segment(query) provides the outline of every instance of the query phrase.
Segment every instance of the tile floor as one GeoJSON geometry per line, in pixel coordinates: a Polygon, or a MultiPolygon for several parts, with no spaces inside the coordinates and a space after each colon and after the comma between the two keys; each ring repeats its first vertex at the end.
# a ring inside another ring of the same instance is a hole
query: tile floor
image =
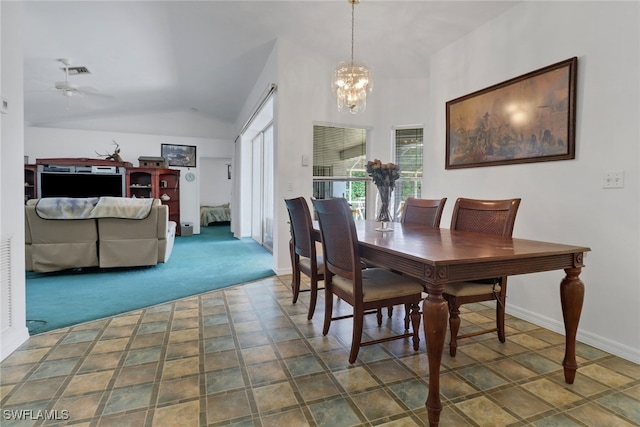
{"type": "MultiPolygon", "coordinates": [[[[420,426],[426,424],[427,364],[423,341],[417,354],[408,341],[395,341],[363,348],[355,365],[347,364],[351,320],[334,321],[328,336],[321,336],[323,305],[320,299],[313,321],[306,321],[308,293],[303,293],[296,305],[291,304],[290,276],[280,276],[212,292],[97,321],[33,336],[0,365],[1,426],[75,425],[88,426],[328,426],[420,426]]],[[[444,355],[441,376],[441,395],[444,406],[440,426],[640,426],[640,366],[582,344],[578,345],[579,368],[574,385],[564,384],[561,362],[564,352],[562,336],[512,317],[508,318],[507,343],[500,344],[494,334],[463,340],[455,358],[444,355]]],[[[463,328],[472,329],[478,324],[493,322],[493,310],[477,303],[463,313],[463,328]]],[[[399,306],[379,330],[373,316],[369,316],[366,333],[377,336],[403,324],[399,306]]],[[[345,304],[336,304],[339,310],[349,307],[345,304]]]]}

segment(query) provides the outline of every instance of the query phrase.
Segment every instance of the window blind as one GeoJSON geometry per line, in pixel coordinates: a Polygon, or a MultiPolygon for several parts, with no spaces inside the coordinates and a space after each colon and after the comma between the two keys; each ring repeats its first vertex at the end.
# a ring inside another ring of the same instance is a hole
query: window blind
{"type": "Polygon", "coordinates": [[[362,129],[330,127],[326,126],[314,126],[313,157],[314,177],[349,178],[353,178],[353,171],[363,171],[364,169],[366,150],[366,131],[362,129]]]}
{"type": "Polygon", "coordinates": [[[408,128],[406,129],[396,129],[395,136],[395,161],[400,167],[400,177],[396,184],[396,189],[394,192],[394,205],[396,208],[396,220],[399,221],[404,201],[409,197],[421,198],[421,189],[423,169],[423,128],[408,128]]]}

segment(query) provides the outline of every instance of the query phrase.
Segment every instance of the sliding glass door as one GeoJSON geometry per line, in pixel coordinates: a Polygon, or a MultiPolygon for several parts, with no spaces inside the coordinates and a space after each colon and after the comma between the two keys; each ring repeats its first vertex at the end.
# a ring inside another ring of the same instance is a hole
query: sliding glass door
{"type": "Polygon", "coordinates": [[[262,232],[263,246],[272,253],[273,247],[273,233],[274,211],[274,149],[273,126],[269,125],[262,133],[263,137],[263,183],[262,190],[263,194],[262,213],[262,232]]]}
{"type": "Polygon", "coordinates": [[[251,236],[258,244],[263,245],[262,215],[263,198],[264,196],[262,189],[263,171],[263,140],[262,135],[260,132],[252,141],[252,189],[251,212],[251,236]]]}
{"type": "Polygon", "coordinates": [[[258,133],[252,141],[252,219],[251,236],[258,243],[264,246],[269,251],[273,251],[273,229],[274,207],[273,203],[274,195],[273,140],[273,126],[270,124],[262,131],[258,133]]]}

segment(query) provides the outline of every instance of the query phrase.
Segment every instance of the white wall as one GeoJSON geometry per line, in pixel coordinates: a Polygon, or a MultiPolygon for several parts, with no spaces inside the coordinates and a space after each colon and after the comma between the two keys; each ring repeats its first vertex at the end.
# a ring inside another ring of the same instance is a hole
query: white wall
{"type": "MultiPolygon", "coordinates": [[[[94,130],[99,130],[111,132],[149,134],[171,136],[183,136],[205,138],[233,139],[233,125],[208,118],[198,112],[188,111],[175,111],[111,117],[96,119],[87,119],[57,123],[49,125],[45,124],[33,125],[39,127],[49,127],[65,129],[94,130]]],[[[61,102],[65,101],[61,97],[61,102]]]]}
{"type": "Polygon", "coordinates": [[[22,33],[22,2],[0,2],[0,95],[9,102],[8,113],[0,115],[0,220],[0,237],[11,237],[10,255],[11,259],[8,270],[2,271],[3,277],[11,278],[6,282],[2,281],[0,304],[0,360],[4,359],[27,339],[25,292],[24,257],[24,188],[16,183],[23,183],[23,129],[24,111],[22,90],[23,82],[22,33]]]}
{"type": "MultiPolygon", "coordinates": [[[[425,167],[423,190],[428,196],[447,196],[451,202],[445,210],[442,222],[446,224],[456,197],[499,198],[521,197],[522,201],[513,236],[591,247],[581,277],[587,289],[578,334],[579,340],[638,363],[640,359],[640,275],[638,262],[640,258],[639,137],[639,6],[638,2],[570,2],[527,2],[508,10],[505,14],[431,57],[431,95],[428,99],[430,114],[425,135],[425,167]],[[455,98],[574,56],[578,57],[576,160],[454,170],[445,171],[445,103],[455,98]],[[603,173],[609,170],[625,170],[625,188],[616,190],[602,188],[603,173]]],[[[564,332],[558,289],[562,271],[509,278],[507,311],[556,331],[564,332]]]]}
{"type": "MultiPolygon", "coordinates": [[[[160,156],[161,144],[166,143],[197,146],[197,158],[208,157],[233,158],[233,144],[231,140],[177,136],[170,136],[101,131],[31,127],[26,127],[25,132],[24,154],[29,156],[32,163],[39,158],[75,157],[82,158],[100,158],[96,153],[112,152],[115,147],[112,141],[116,141],[120,146],[120,154],[125,161],[131,162],[134,166],[138,166],[138,158],[142,156],[160,156]]],[[[175,168],[181,170],[181,195],[180,199],[181,217],[181,222],[192,222],[196,234],[200,233],[199,210],[200,202],[199,185],[201,166],[197,159],[195,168],[175,168]],[[184,176],[189,170],[196,175],[196,179],[192,182],[185,181],[184,176]]]]}

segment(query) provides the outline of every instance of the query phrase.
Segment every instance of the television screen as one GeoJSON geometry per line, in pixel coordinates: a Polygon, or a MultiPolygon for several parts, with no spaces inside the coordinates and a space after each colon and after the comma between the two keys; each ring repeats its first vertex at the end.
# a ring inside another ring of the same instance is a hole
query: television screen
{"type": "Polygon", "coordinates": [[[95,197],[106,196],[125,197],[125,176],[120,174],[71,174],[49,173],[40,173],[39,182],[40,186],[38,195],[41,197],[95,197]]]}

